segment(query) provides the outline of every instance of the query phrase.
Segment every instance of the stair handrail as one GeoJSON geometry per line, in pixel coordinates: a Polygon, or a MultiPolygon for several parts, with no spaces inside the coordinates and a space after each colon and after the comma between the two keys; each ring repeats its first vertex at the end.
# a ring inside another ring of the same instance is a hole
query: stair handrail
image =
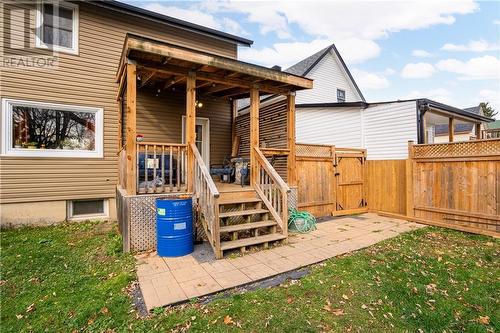
{"type": "Polygon", "coordinates": [[[207,237],[217,257],[218,257],[221,252],[220,248],[219,213],[219,207],[218,202],[220,194],[214,182],[204,161],[195,144],[191,142],[190,149],[193,154],[195,163],[194,168],[194,188],[194,196],[197,201],[198,211],[199,217],[205,231],[207,237]]]}
{"type": "Polygon", "coordinates": [[[291,190],[287,184],[272,166],[262,152],[258,147],[254,147],[256,155],[257,167],[255,168],[258,172],[255,176],[255,182],[253,185],[257,193],[282,230],[283,235],[287,236],[288,232],[288,194],[291,190]],[[275,192],[279,192],[279,195],[275,192]]]}

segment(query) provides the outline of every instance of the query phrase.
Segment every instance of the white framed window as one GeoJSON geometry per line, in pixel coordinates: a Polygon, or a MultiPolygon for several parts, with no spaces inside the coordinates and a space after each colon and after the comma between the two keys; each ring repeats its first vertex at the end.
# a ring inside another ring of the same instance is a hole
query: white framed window
{"type": "Polygon", "coordinates": [[[67,202],[67,220],[82,220],[96,218],[103,218],[109,217],[109,200],[105,199],[86,199],[82,200],[73,200],[67,202]]]}
{"type": "Polygon", "coordinates": [[[36,25],[36,47],[74,54],[78,54],[79,17],[79,12],[77,4],[60,1],[49,1],[45,0],[39,2],[37,6],[36,25]]]}
{"type": "Polygon", "coordinates": [[[5,156],[40,157],[68,157],[103,158],[103,108],[98,108],[8,99],[2,99],[2,120],[1,127],[2,131],[1,154],[5,156]]]}

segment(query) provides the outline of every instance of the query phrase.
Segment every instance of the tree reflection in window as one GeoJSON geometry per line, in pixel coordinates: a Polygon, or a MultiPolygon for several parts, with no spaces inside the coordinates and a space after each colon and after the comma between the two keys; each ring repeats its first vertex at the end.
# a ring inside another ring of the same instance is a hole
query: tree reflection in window
{"type": "Polygon", "coordinates": [[[96,114],[92,112],[81,112],[62,110],[38,108],[14,105],[12,110],[13,122],[13,148],[48,149],[83,150],[91,151],[95,150],[95,132],[96,114]]]}

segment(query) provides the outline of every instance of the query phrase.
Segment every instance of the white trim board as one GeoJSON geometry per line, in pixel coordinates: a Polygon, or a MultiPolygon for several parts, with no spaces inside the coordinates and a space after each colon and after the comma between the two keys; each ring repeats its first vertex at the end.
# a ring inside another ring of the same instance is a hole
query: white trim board
{"type": "Polygon", "coordinates": [[[1,121],[1,148],[0,152],[1,156],[34,157],[88,158],[103,158],[103,149],[104,113],[103,108],[81,106],[60,104],[21,100],[2,98],[1,121]],[[13,148],[12,125],[12,105],[22,105],[31,107],[52,108],[63,111],[86,112],[96,113],[95,134],[95,150],[91,151],[87,150],[42,149],[13,148]]]}

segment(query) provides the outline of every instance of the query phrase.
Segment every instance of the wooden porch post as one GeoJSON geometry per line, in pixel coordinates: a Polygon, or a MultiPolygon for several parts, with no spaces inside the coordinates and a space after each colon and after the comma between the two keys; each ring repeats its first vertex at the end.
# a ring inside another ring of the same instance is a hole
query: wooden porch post
{"type": "Polygon", "coordinates": [[[259,111],[260,105],[259,91],[255,88],[251,88],[250,93],[250,162],[251,166],[250,175],[250,182],[252,186],[257,182],[257,174],[258,170],[256,154],[254,148],[259,148],[259,111]]]}
{"type": "Polygon", "coordinates": [[[289,153],[287,161],[287,181],[290,186],[295,186],[297,177],[296,172],[296,134],[295,119],[296,115],[295,104],[295,92],[294,92],[287,95],[287,148],[289,149],[289,153]]]}
{"type": "Polygon", "coordinates": [[[196,137],[196,76],[194,72],[189,72],[186,81],[186,119],[185,126],[186,144],[188,145],[187,154],[187,161],[186,176],[187,188],[188,192],[192,192],[194,189],[193,185],[194,183],[194,156],[191,150],[190,145],[195,143],[196,137]]]}
{"type": "Polygon", "coordinates": [[[455,118],[451,117],[449,119],[449,127],[448,125],[449,131],[449,142],[453,142],[454,140],[454,119],[455,118]]]}
{"type": "Polygon", "coordinates": [[[475,127],[475,132],[476,140],[478,140],[482,139],[481,136],[481,123],[476,123],[474,127],[475,127]]]}
{"type": "Polygon", "coordinates": [[[126,122],[126,153],[127,157],[126,162],[126,175],[127,195],[133,195],[137,194],[137,168],[136,161],[137,157],[136,152],[136,138],[137,134],[136,125],[136,89],[136,63],[128,63],[126,66],[126,111],[127,115],[126,122]]]}

